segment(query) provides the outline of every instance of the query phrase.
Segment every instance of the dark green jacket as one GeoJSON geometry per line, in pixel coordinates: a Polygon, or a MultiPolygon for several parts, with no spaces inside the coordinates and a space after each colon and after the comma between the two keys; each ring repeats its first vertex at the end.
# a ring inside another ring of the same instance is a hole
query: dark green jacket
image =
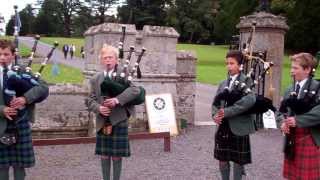
{"type": "MultiPolygon", "coordinates": [[[[254,123],[255,119],[255,114],[246,114],[245,112],[249,109],[255,104],[256,98],[256,97],[253,92],[250,92],[232,105],[224,108],[225,118],[222,120],[228,122],[230,126],[231,131],[236,135],[240,136],[247,135],[251,133],[255,132],[255,127],[254,123]]],[[[218,94],[224,90],[224,89],[227,85],[227,80],[224,80],[219,86],[216,94],[218,94]]],[[[220,108],[216,106],[212,102],[212,118],[220,108]]],[[[240,82],[244,82],[246,78],[245,75],[241,74],[240,77],[240,82]]]]}
{"type": "MultiPolygon", "coordinates": [[[[297,127],[302,128],[309,128],[311,132],[313,139],[317,146],[320,146],[320,104],[319,104],[306,113],[298,115],[295,116],[297,127]]],[[[312,80],[310,88],[311,91],[315,91],[319,84],[319,82],[315,80],[312,80]]],[[[290,92],[292,92],[294,88],[293,86],[290,86],[286,91],[284,95],[284,100],[290,97],[290,92]]],[[[303,90],[305,90],[308,88],[306,87],[307,83],[305,83],[305,84],[302,88],[299,99],[300,98],[304,98],[305,94],[307,93],[303,90]]],[[[278,111],[277,120],[280,124],[284,119],[284,115],[279,112],[278,111]]],[[[320,94],[318,91],[318,95],[316,97],[318,102],[320,102],[320,94]]]]}

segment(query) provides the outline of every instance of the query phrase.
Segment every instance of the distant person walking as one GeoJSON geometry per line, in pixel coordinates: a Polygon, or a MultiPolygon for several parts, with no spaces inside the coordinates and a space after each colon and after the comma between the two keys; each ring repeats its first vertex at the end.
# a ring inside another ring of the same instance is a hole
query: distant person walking
{"type": "Polygon", "coordinates": [[[72,59],[76,50],[76,48],[74,44],[71,44],[71,46],[69,48],[70,55],[71,59],[72,59]]]}
{"type": "Polygon", "coordinates": [[[69,46],[66,44],[65,43],[62,49],[64,54],[64,58],[67,59],[67,55],[69,50],[69,46]]]}
{"type": "Polygon", "coordinates": [[[82,59],[86,58],[85,57],[85,53],[84,48],[85,47],[81,46],[81,50],[80,51],[82,59]]]}

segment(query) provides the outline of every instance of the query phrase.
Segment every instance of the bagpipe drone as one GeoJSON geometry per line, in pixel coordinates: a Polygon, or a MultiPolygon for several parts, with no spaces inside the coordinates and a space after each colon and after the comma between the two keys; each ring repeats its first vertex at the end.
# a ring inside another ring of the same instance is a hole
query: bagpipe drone
{"type": "MultiPolygon", "coordinates": [[[[124,91],[130,86],[131,82],[135,75],[136,73],[137,77],[137,78],[141,78],[141,71],[139,65],[146,50],[145,48],[142,48],[141,52],[139,53],[136,61],[134,65],[130,71],[130,67],[129,69],[131,58],[132,60],[132,54],[136,52],[133,46],[131,46],[128,52],[128,54],[123,65],[120,65],[116,64],[114,71],[112,74],[111,78],[107,77],[104,80],[100,86],[101,90],[102,96],[109,97],[115,97],[120,94],[124,91]],[[123,69],[118,69],[121,68],[123,69]]],[[[121,36],[118,49],[119,49],[119,61],[122,62],[124,57],[124,44],[125,40],[126,28],[125,26],[122,26],[122,36],[121,36]]],[[[128,105],[138,105],[144,102],[145,98],[145,89],[140,86],[139,85],[140,91],[140,95],[134,99],[134,100],[129,103],[125,104],[128,105]]]]}

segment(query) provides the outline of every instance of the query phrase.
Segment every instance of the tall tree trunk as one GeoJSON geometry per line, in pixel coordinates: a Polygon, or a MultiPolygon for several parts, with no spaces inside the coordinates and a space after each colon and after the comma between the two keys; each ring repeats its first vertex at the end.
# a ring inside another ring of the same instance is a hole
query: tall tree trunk
{"type": "Polygon", "coordinates": [[[66,37],[70,37],[71,35],[71,16],[67,15],[65,15],[65,19],[64,30],[64,36],[66,37]]]}

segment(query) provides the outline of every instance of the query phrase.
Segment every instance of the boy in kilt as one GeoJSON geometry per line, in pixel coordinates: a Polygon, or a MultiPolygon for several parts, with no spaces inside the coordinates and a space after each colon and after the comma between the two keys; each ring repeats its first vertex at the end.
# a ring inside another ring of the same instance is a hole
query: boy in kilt
{"type": "MultiPolygon", "coordinates": [[[[35,165],[35,159],[33,147],[32,143],[31,128],[30,122],[33,122],[34,114],[35,103],[40,101],[47,97],[49,92],[47,86],[45,82],[41,80],[38,81],[39,85],[34,86],[29,90],[21,97],[14,97],[11,101],[9,106],[4,103],[4,89],[6,83],[6,79],[2,71],[0,75],[1,81],[0,85],[1,89],[0,98],[0,138],[2,138],[6,132],[14,131],[17,138],[16,143],[10,145],[0,142],[0,180],[9,180],[9,167],[13,167],[15,180],[21,180],[25,179],[26,174],[24,169],[31,167],[35,165]],[[26,112],[21,118],[18,114],[18,109],[24,108],[22,107],[26,108],[26,112]]],[[[3,70],[3,67],[8,67],[12,66],[12,62],[14,58],[14,54],[15,50],[14,46],[11,41],[5,40],[0,40],[0,58],[1,70],[3,70]]]]}
{"type": "Polygon", "coordinates": [[[104,45],[101,50],[99,57],[103,70],[103,71],[96,74],[90,81],[90,94],[87,103],[88,109],[96,114],[96,147],[95,154],[101,156],[101,163],[103,178],[105,180],[110,180],[111,158],[113,163],[113,180],[119,180],[120,178],[122,163],[122,157],[130,157],[130,151],[128,135],[128,119],[131,114],[134,113],[134,105],[127,105],[140,95],[140,88],[132,85],[132,84],[124,91],[115,97],[109,97],[103,98],[100,85],[106,78],[111,79],[113,72],[118,73],[116,66],[118,63],[118,49],[108,45],[104,45]]]}
{"type": "MultiPolygon", "coordinates": [[[[215,141],[214,156],[219,162],[219,167],[221,174],[222,180],[229,180],[230,176],[230,161],[234,162],[233,164],[234,180],[240,180],[244,174],[244,165],[250,163],[251,163],[251,152],[250,147],[249,134],[255,131],[254,121],[256,115],[244,113],[255,104],[255,95],[250,91],[245,93],[238,91],[238,85],[246,81],[246,87],[250,87],[251,81],[249,81],[245,75],[241,73],[242,52],[233,50],[228,52],[226,56],[226,65],[228,73],[228,79],[223,81],[218,87],[217,94],[212,105],[212,116],[214,121],[218,126],[215,136],[215,141]],[[227,92],[228,92],[228,95],[221,95],[227,92]]],[[[242,90],[245,91],[246,88],[242,90]]]]}
{"type": "Polygon", "coordinates": [[[300,53],[294,55],[290,58],[292,62],[291,65],[291,75],[295,81],[286,91],[280,107],[280,112],[277,117],[277,119],[281,124],[281,130],[286,134],[285,149],[285,154],[283,170],[283,177],[290,180],[320,180],[320,99],[320,91],[319,93],[320,83],[312,78],[314,71],[317,66],[317,61],[310,53],[300,53]],[[294,94],[295,99],[291,99],[294,94]],[[291,138],[291,143],[289,143],[291,138]]]}

